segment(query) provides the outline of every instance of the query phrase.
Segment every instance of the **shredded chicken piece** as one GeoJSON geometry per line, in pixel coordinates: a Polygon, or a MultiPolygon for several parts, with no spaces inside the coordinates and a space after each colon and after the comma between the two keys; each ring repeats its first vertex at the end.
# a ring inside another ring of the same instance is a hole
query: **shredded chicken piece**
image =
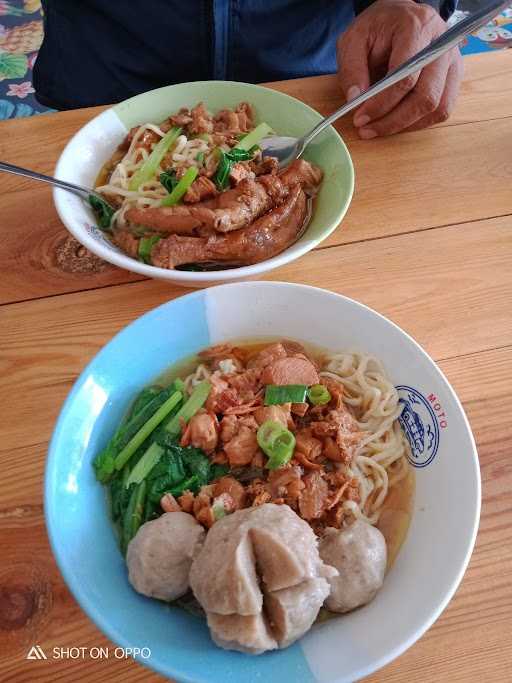
{"type": "Polygon", "coordinates": [[[191,513],[193,509],[194,499],[194,495],[191,491],[187,490],[178,498],[178,502],[183,512],[191,513]]]}
{"type": "Polygon", "coordinates": [[[167,493],[162,496],[160,501],[160,505],[164,512],[177,512],[181,510],[181,507],[172,494],[167,493]]]}
{"type": "Polygon", "coordinates": [[[245,425],[240,425],[237,434],[229,441],[224,445],[224,449],[228,458],[230,466],[234,467],[248,465],[252,460],[259,448],[256,437],[256,432],[245,425]]]}
{"type": "Polygon", "coordinates": [[[296,447],[295,454],[299,453],[307,459],[307,460],[312,461],[316,460],[322,453],[322,442],[313,436],[311,428],[305,428],[298,431],[295,436],[296,440],[296,447]]]}
{"type": "Polygon", "coordinates": [[[218,438],[219,424],[215,413],[201,411],[192,417],[189,422],[180,444],[184,446],[190,445],[201,449],[207,453],[214,451],[218,444],[218,438]]]}
{"type": "Polygon", "coordinates": [[[244,487],[237,480],[230,476],[224,476],[215,483],[213,491],[215,497],[221,496],[223,494],[229,494],[229,495],[233,501],[234,509],[240,509],[244,507],[246,497],[244,487]]]}
{"type": "Polygon", "coordinates": [[[306,487],[301,492],[299,498],[299,509],[302,517],[307,520],[316,519],[320,518],[324,512],[327,504],[328,496],[328,488],[327,484],[318,471],[305,476],[303,480],[306,487]]]}

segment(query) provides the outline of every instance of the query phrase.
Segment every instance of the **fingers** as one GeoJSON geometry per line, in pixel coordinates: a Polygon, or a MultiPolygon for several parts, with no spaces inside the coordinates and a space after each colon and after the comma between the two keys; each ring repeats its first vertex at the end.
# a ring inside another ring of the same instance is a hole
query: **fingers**
{"type": "Polygon", "coordinates": [[[432,115],[439,109],[445,89],[448,74],[452,61],[452,56],[448,54],[442,56],[434,62],[426,66],[421,72],[415,87],[388,113],[381,118],[373,121],[359,130],[360,138],[367,139],[379,136],[391,135],[409,128],[424,118],[432,115]]]}
{"type": "Polygon", "coordinates": [[[368,59],[367,37],[360,31],[349,31],[340,38],[337,47],[338,73],[339,81],[343,92],[347,100],[352,99],[370,86],[370,79],[368,59]]]}
{"type": "Polygon", "coordinates": [[[419,130],[442,122],[448,119],[454,108],[459,91],[463,75],[463,61],[459,54],[452,63],[448,72],[446,84],[442,97],[437,110],[421,119],[407,129],[407,131],[419,130]]]}
{"type": "MultiPolygon", "coordinates": [[[[417,72],[406,77],[393,86],[372,98],[359,107],[354,117],[354,126],[359,127],[367,125],[371,122],[384,116],[395,109],[400,102],[414,89],[418,81],[420,74],[417,72]]],[[[392,49],[388,64],[387,74],[409,59],[426,46],[429,41],[427,33],[419,32],[412,36],[397,36],[392,45],[392,49]]]]}

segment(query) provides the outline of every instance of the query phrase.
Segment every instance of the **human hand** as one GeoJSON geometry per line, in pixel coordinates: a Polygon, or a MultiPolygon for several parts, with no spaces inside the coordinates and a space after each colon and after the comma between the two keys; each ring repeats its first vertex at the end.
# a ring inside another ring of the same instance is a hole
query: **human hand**
{"type": "MultiPolygon", "coordinates": [[[[446,30],[446,24],[431,6],[418,4],[412,0],[377,0],[354,20],[345,33],[340,36],[337,47],[339,78],[347,100],[352,99],[382,77],[399,66],[431,42],[446,30]]],[[[354,124],[358,129],[359,136],[364,139],[394,134],[404,130],[412,130],[424,128],[447,119],[453,109],[463,75],[462,59],[459,50],[455,48],[446,53],[420,71],[405,78],[361,105],[354,114],[354,124]]]]}

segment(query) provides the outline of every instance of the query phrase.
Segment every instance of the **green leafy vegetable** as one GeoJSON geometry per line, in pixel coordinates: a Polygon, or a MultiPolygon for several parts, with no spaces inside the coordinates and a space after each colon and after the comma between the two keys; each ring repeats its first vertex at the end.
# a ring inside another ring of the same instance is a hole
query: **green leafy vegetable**
{"type": "Polygon", "coordinates": [[[228,158],[234,162],[238,162],[252,159],[255,154],[258,150],[258,145],[254,145],[253,147],[248,150],[243,149],[236,147],[225,153],[228,158]]]}
{"type": "Polygon", "coordinates": [[[266,466],[269,469],[276,469],[289,462],[293,454],[295,446],[295,437],[293,433],[277,421],[267,420],[259,427],[257,434],[257,440],[258,444],[268,458],[266,466]]]}
{"type": "Polygon", "coordinates": [[[127,414],[127,422],[136,415],[154,398],[163,391],[163,387],[158,385],[153,385],[143,389],[136,398],[133,402],[131,407],[127,414]]]}
{"type": "Polygon", "coordinates": [[[211,481],[215,480],[227,475],[231,469],[227,465],[213,464],[211,467],[211,481]]]}
{"type": "Polygon", "coordinates": [[[146,497],[146,482],[142,481],[140,484],[130,487],[130,498],[123,517],[122,536],[121,546],[125,554],[129,543],[136,534],[142,522],[146,497]]]}
{"type": "Polygon", "coordinates": [[[129,475],[129,470],[127,467],[113,479],[110,484],[110,492],[111,512],[113,520],[116,521],[121,520],[129,501],[130,496],[129,491],[126,487],[126,482],[129,475]]]}
{"type": "Polygon", "coordinates": [[[197,160],[199,164],[203,164],[205,157],[205,153],[203,152],[199,152],[196,156],[196,162],[197,160]]]}
{"type": "Polygon", "coordinates": [[[128,420],[123,422],[103,451],[98,454],[93,462],[97,479],[103,483],[108,482],[115,471],[115,461],[117,456],[142,427],[168,399],[175,391],[175,385],[164,389],[153,387],[147,388],[140,393],[128,414],[128,420]]]}
{"type": "Polygon", "coordinates": [[[176,176],[176,172],[173,170],[169,171],[166,171],[160,174],[159,178],[160,182],[170,194],[174,189],[178,183],[178,180],[176,176]]]}
{"type": "Polygon", "coordinates": [[[158,462],[164,451],[165,450],[154,441],[148,448],[137,463],[131,472],[126,484],[127,487],[134,483],[138,484],[146,478],[153,468],[158,462]]]}
{"type": "Polygon", "coordinates": [[[148,493],[148,497],[153,503],[158,503],[164,494],[179,484],[186,478],[187,474],[183,463],[183,459],[179,451],[173,451],[169,450],[163,454],[158,462],[153,468],[148,476],[147,480],[149,488],[148,493]]]}
{"type": "Polygon", "coordinates": [[[98,221],[98,226],[103,230],[109,232],[111,227],[111,223],[114,210],[106,201],[95,195],[90,194],[88,198],[89,204],[95,213],[98,221]]]}
{"type": "Polygon", "coordinates": [[[219,148],[217,150],[219,160],[214,180],[219,190],[224,190],[229,184],[229,177],[233,164],[242,161],[252,159],[257,150],[257,146],[253,146],[249,150],[234,148],[227,152],[219,148]]]}
{"type": "Polygon", "coordinates": [[[308,391],[308,398],[310,402],[314,405],[325,405],[330,402],[331,398],[331,394],[325,386],[321,384],[317,384],[310,387],[308,391]]]}
{"type": "Polygon", "coordinates": [[[214,181],[218,189],[222,191],[228,186],[229,182],[229,175],[232,167],[232,163],[224,151],[219,149],[219,160],[216,172],[214,177],[214,181]]]}
{"type": "Polygon", "coordinates": [[[260,141],[271,133],[272,133],[272,128],[265,122],[261,123],[254,129],[238,142],[235,149],[249,150],[260,142],[260,141]]]}
{"type": "Polygon", "coordinates": [[[185,194],[194,181],[198,174],[198,168],[195,166],[190,166],[173,189],[171,193],[166,196],[161,202],[161,206],[172,206],[178,203],[178,202],[185,194]]]}
{"type": "Polygon", "coordinates": [[[162,435],[164,439],[171,440],[177,436],[181,430],[181,420],[188,422],[193,415],[203,406],[209,394],[212,385],[208,381],[204,381],[196,386],[189,398],[185,403],[171,419],[163,425],[162,432],[164,434],[158,436],[156,441],[152,443],[135,466],[130,475],[127,486],[133,483],[138,483],[146,477],[159,460],[165,450],[165,446],[161,445],[162,435]]]}
{"type": "Polygon", "coordinates": [[[209,483],[211,475],[211,465],[209,460],[202,450],[194,448],[187,448],[189,449],[184,449],[183,460],[187,473],[197,478],[198,488],[209,483]]]}
{"type": "Polygon", "coordinates": [[[139,169],[134,173],[129,182],[128,188],[132,191],[139,189],[140,185],[154,177],[166,153],[175,142],[181,133],[182,128],[172,127],[155,146],[153,150],[149,156],[139,169]]]}
{"type": "Polygon", "coordinates": [[[170,493],[175,496],[180,496],[187,490],[197,492],[200,488],[216,478],[217,471],[213,468],[207,456],[200,449],[188,447],[181,447],[175,443],[166,447],[157,464],[153,466],[147,477],[148,491],[148,499],[157,504],[165,493],[170,493]]]}
{"type": "Polygon", "coordinates": [[[301,403],[305,402],[307,393],[307,385],[267,385],[266,387],[264,405],[281,405],[287,403],[301,403]]]}
{"type": "Polygon", "coordinates": [[[155,429],[181,401],[183,397],[182,393],[177,391],[173,393],[141,427],[116,457],[115,462],[115,466],[117,470],[122,469],[129,459],[155,429]]]}
{"type": "Polygon", "coordinates": [[[145,263],[151,264],[151,252],[154,245],[159,241],[160,241],[161,237],[157,235],[153,235],[148,237],[142,237],[139,242],[138,253],[139,259],[145,263]]]}

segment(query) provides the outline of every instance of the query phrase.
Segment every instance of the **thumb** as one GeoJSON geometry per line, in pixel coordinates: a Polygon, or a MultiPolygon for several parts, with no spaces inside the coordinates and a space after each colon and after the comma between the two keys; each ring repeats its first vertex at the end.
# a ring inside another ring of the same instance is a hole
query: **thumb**
{"type": "Polygon", "coordinates": [[[370,77],[368,59],[367,43],[366,36],[362,35],[360,31],[353,29],[349,30],[339,38],[337,47],[338,77],[341,87],[347,101],[352,99],[368,88],[370,84],[370,77]]]}

